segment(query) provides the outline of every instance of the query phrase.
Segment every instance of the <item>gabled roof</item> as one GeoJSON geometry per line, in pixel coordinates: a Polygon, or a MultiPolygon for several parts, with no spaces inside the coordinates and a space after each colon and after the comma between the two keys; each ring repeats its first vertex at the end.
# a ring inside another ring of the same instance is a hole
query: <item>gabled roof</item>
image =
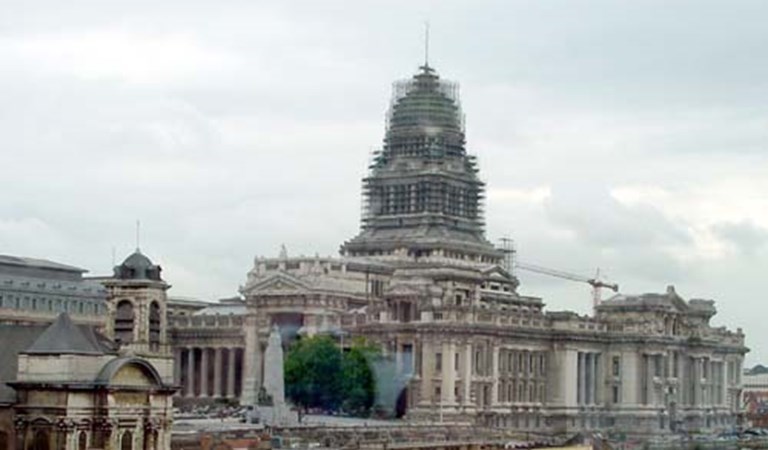
{"type": "Polygon", "coordinates": [[[104,354],[104,350],[95,339],[95,337],[90,337],[83,333],[79,327],[74,324],[67,313],[61,313],[53,323],[36,339],[32,345],[22,352],[28,354],[88,354],[97,355],[104,354]]]}

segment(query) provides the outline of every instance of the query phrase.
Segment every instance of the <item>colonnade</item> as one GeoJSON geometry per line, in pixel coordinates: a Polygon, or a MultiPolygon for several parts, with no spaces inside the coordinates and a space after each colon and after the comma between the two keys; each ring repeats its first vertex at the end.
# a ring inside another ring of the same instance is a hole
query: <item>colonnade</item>
{"type": "Polygon", "coordinates": [[[240,397],[242,391],[243,369],[243,349],[239,347],[176,347],[174,351],[174,382],[181,387],[178,395],[189,398],[229,398],[236,399],[240,397]]]}
{"type": "Polygon", "coordinates": [[[585,352],[578,352],[577,377],[577,404],[582,405],[594,405],[600,403],[601,399],[600,380],[602,376],[601,357],[601,353],[585,352]]]}

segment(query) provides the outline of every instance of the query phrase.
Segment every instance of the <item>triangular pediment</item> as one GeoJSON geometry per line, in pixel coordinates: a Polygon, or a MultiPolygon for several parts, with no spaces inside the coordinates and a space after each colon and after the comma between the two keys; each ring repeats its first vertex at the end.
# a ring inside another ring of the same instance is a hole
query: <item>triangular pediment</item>
{"type": "Polygon", "coordinates": [[[483,274],[486,278],[500,280],[508,281],[514,278],[510,273],[501,266],[497,265],[493,265],[486,268],[482,270],[483,274]]]}
{"type": "Polygon", "coordinates": [[[299,292],[304,292],[310,290],[310,286],[302,280],[296,277],[286,273],[276,273],[270,275],[247,286],[241,291],[245,295],[249,295],[266,293],[299,292]]]}

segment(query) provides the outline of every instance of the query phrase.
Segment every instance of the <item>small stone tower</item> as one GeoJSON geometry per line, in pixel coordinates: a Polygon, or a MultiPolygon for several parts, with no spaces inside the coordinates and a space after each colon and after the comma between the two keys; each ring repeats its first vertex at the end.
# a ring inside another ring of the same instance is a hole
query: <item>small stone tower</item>
{"type": "Polygon", "coordinates": [[[137,249],[121,264],[114,268],[114,276],[103,283],[108,291],[107,301],[109,317],[106,328],[107,336],[120,344],[121,348],[131,350],[137,354],[148,356],[170,354],[170,349],[168,344],[166,311],[167,305],[166,291],[171,287],[161,278],[161,267],[155,264],[137,249]]]}

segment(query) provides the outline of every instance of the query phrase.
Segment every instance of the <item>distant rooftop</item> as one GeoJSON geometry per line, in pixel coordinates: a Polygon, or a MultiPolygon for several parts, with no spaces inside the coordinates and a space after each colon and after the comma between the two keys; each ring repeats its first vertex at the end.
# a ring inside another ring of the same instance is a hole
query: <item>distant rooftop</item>
{"type": "Polygon", "coordinates": [[[4,266],[7,267],[34,268],[56,271],[71,272],[81,274],[88,272],[87,270],[78,267],[43,259],[0,254],[0,271],[3,271],[4,266]]]}

